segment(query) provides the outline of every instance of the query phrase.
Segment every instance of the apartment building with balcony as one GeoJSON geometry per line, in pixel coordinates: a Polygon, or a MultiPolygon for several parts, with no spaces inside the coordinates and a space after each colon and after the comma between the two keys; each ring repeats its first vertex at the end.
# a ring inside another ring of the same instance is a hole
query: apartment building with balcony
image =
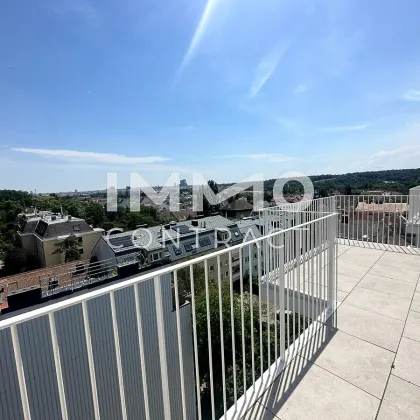
{"type": "MultiPolygon", "coordinates": [[[[92,261],[106,261],[110,271],[116,267],[121,278],[134,274],[146,269],[183,261],[205,254],[209,254],[219,247],[234,246],[246,240],[261,236],[253,220],[242,226],[221,216],[210,216],[204,218],[173,223],[161,226],[139,228],[135,231],[130,231],[114,234],[100,239],[92,251],[92,261]],[[254,233],[248,234],[248,230],[254,233]]],[[[218,263],[216,258],[208,260],[208,273],[210,281],[216,282],[220,275],[223,280],[229,278],[230,263],[232,267],[234,282],[240,279],[239,265],[241,257],[244,267],[248,267],[248,251],[244,250],[242,257],[238,250],[226,256],[218,263]]],[[[244,275],[248,274],[249,268],[244,268],[244,275]]],[[[252,262],[256,265],[256,257],[252,262]]]]}

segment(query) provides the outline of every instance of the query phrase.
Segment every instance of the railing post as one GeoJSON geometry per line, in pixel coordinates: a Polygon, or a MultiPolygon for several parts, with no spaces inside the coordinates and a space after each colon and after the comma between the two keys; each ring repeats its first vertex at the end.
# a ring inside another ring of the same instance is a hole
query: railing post
{"type": "Polygon", "coordinates": [[[336,305],[335,298],[335,287],[336,283],[335,279],[336,271],[335,241],[337,221],[337,214],[333,214],[328,220],[328,241],[329,245],[328,250],[328,286],[327,309],[327,313],[329,317],[334,311],[336,305]]]}
{"type": "Polygon", "coordinates": [[[285,361],[285,351],[286,347],[285,338],[285,285],[285,271],[284,267],[285,261],[284,255],[285,249],[285,235],[281,232],[279,240],[281,248],[280,247],[279,275],[278,277],[279,281],[278,287],[280,292],[279,295],[279,302],[280,324],[280,357],[281,361],[285,361]]]}

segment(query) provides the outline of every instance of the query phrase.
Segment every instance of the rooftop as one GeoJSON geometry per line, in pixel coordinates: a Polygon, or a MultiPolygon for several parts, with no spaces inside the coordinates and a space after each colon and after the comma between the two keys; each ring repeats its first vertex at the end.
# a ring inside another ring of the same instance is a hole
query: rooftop
{"type": "Polygon", "coordinates": [[[32,234],[34,233],[42,239],[53,238],[60,236],[89,232],[95,230],[83,219],[68,216],[64,216],[53,214],[51,214],[34,217],[27,220],[22,220],[20,223],[20,234],[32,234]]]}
{"type": "Polygon", "coordinates": [[[338,245],[338,299],[341,303],[337,312],[337,327],[331,327],[328,321],[321,325],[311,341],[304,347],[246,415],[245,419],[274,419],[289,420],[312,419],[356,419],[361,420],[420,419],[420,256],[412,254],[412,248],[401,248],[399,252],[392,252],[385,246],[377,244],[353,243],[357,246],[338,245]]]}
{"type": "Polygon", "coordinates": [[[230,203],[229,203],[224,207],[221,209],[224,210],[239,211],[252,210],[254,206],[245,199],[238,199],[234,201],[230,203]]]}
{"type": "Polygon", "coordinates": [[[407,212],[408,208],[408,203],[372,203],[360,202],[355,209],[356,211],[381,212],[395,213],[397,212],[402,213],[407,212]]]}

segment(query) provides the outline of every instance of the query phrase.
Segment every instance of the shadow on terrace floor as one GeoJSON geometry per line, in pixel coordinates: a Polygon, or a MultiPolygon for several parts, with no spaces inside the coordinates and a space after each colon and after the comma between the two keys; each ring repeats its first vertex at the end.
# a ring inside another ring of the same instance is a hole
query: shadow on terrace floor
{"type": "MultiPolygon", "coordinates": [[[[251,409],[243,417],[243,419],[250,420],[262,420],[275,419],[279,418],[274,414],[279,412],[299,386],[314,365],[313,364],[338,331],[333,325],[332,316],[315,334],[298,355],[294,355],[294,359],[288,364],[286,368],[251,409]]],[[[308,410],[307,414],[307,418],[311,418],[310,404],[304,402],[300,396],[295,398],[292,404],[287,407],[288,417],[294,418],[293,411],[299,412],[299,417],[304,417],[302,410],[308,410]]],[[[311,377],[307,379],[316,387],[321,386],[316,381],[315,375],[310,375],[311,377]]],[[[326,388],[330,388],[331,384],[326,384],[326,388]]]]}

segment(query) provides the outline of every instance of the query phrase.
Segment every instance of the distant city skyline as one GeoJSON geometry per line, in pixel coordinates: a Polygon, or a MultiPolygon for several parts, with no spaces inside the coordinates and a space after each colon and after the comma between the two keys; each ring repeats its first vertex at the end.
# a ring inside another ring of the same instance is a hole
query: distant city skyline
{"type": "Polygon", "coordinates": [[[326,0],[298,0],[293,2],[233,0],[162,0],[138,2],[122,0],[117,4],[110,0],[62,0],[51,2],[21,4],[5,0],[0,18],[0,42],[3,50],[0,68],[0,188],[52,191],[105,189],[107,172],[118,171],[123,185],[127,185],[130,171],[139,171],[152,185],[163,184],[171,172],[178,172],[191,184],[191,172],[198,172],[217,182],[236,182],[255,172],[262,172],[267,180],[290,170],[316,174],[419,167],[420,158],[420,34],[420,3],[414,0],[398,1],[326,0]]]}

